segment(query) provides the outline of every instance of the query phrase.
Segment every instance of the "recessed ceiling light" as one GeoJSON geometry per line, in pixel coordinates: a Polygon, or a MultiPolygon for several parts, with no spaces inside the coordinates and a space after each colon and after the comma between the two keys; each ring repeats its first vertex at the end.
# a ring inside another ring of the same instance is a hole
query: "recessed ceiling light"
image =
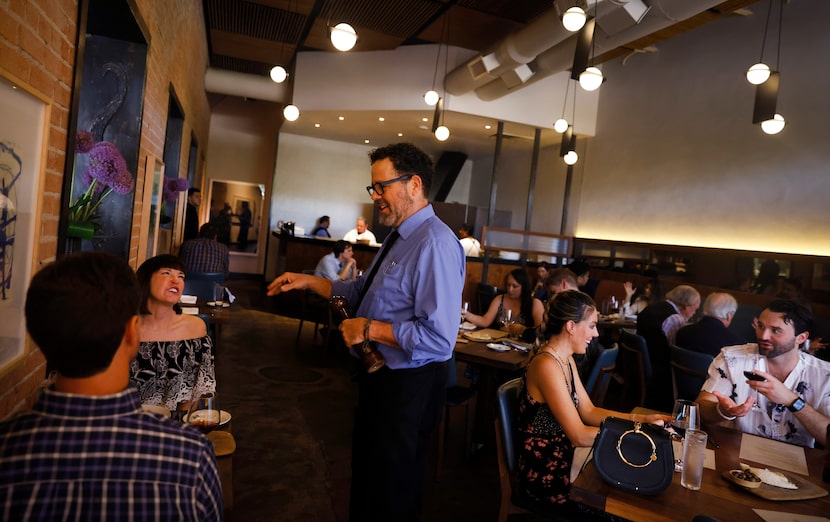
{"type": "Polygon", "coordinates": [[[487,124],[483,126],[485,127],[484,128],[488,130],[491,129],[491,125],[487,124]]]}
{"type": "Polygon", "coordinates": [[[365,139],[364,142],[365,144],[369,144],[370,142],[370,140],[369,139],[365,139]]]}
{"type": "Polygon", "coordinates": [[[313,125],[317,128],[319,128],[321,126],[320,123],[316,123],[313,125]]]}
{"type": "Polygon", "coordinates": [[[423,117],[422,120],[424,122],[426,122],[430,120],[426,117],[423,117]]]}
{"type": "Polygon", "coordinates": [[[386,120],[385,119],[384,117],[380,117],[379,116],[378,121],[382,122],[386,120]]]}
{"type": "Polygon", "coordinates": [[[345,119],[345,117],[343,116],[338,116],[338,118],[340,121],[344,121],[345,119]]]}
{"type": "Polygon", "coordinates": [[[403,135],[403,133],[402,132],[398,132],[397,135],[398,137],[402,137],[403,135]]]}

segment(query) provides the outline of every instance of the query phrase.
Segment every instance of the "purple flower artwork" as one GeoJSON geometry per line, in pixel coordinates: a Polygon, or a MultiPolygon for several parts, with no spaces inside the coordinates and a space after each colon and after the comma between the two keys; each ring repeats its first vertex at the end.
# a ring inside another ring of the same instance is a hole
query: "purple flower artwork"
{"type": "Polygon", "coordinates": [[[88,154],[87,166],[82,174],[81,180],[87,187],[86,191],[69,207],[69,221],[79,223],[91,223],[96,230],[101,226],[94,221],[97,217],[96,212],[105,198],[113,192],[122,195],[131,193],[135,184],[134,176],[127,170],[126,162],[116,146],[108,141],[95,142],[92,133],[85,131],[79,131],[76,137],[76,152],[80,154],[88,154]]]}

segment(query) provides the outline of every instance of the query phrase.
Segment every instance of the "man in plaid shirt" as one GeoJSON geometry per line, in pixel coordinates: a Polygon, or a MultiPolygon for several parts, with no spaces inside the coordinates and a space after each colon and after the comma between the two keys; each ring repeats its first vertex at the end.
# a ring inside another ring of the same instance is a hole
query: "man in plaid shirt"
{"type": "Polygon", "coordinates": [[[227,246],[217,241],[218,230],[214,224],[206,223],[200,229],[198,238],[186,241],[181,245],[179,256],[185,266],[186,273],[201,272],[208,272],[223,273],[227,279],[229,268],[229,250],[227,246]]]}
{"type": "Polygon", "coordinates": [[[28,291],[25,309],[27,329],[55,373],[51,383],[42,390],[32,410],[0,424],[0,520],[31,521],[74,520],[193,521],[221,521],[223,509],[222,493],[212,444],[199,431],[158,415],[143,412],[137,391],[129,385],[129,364],[138,353],[140,322],[139,316],[140,290],[132,269],[122,260],[104,253],[86,252],[61,258],[35,274],[28,291]]]}

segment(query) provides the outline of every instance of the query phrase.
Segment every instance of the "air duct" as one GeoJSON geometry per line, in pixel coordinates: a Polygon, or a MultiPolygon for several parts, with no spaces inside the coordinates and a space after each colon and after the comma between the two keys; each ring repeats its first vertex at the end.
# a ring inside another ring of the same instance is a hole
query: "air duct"
{"type": "Polygon", "coordinates": [[[285,84],[278,84],[266,77],[253,75],[218,69],[209,68],[205,74],[205,90],[208,92],[281,103],[285,103],[287,90],[285,84]]]}
{"type": "MultiPolygon", "coordinates": [[[[478,56],[460,66],[448,74],[446,80],[447,91],[454,95],[462,95],[474,89],[479,98],[485,101],[495,100],[542,79],[570,68],[573,62],[576,37],[563,29],[555,9],[550,9],[523,29],[509,36],[496,46],[497,52],[478,56]],[[487,71],[480,66],[481,62],[493,54],[500,57],[499,51],[514,41],[520,41],[524,49],[535,51],[542,48],[535,57],[524,63],[533,71],[533,75],[518,83],[512,77],[502,78],[503,74],[513,71],[517,66],[497,68],[487,71]],[[480,72],[477,77],[472,72],[480,72]]],[[[632,11],[619,1],[600,0],[590,3],[589,11],[598,8],[598,30],[595,35],[594,47],[595,56],[675,24],[720,4],[724,0],[649,0],[649,7],[639,0],[632,0],[636,5],[646,8],[632,11]]]]}

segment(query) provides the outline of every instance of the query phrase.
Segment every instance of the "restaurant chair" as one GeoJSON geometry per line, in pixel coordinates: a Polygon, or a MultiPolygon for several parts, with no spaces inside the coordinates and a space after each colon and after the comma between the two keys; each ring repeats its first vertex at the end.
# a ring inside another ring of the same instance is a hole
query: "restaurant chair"
{"type": "Polygon", "coordinates": [[[652,368],[645,339],[641,336],[624,329],[620,332],[619,346],[620,350],[618,358],[622,367],[623,391],[621,410],[628,411],[635,407],[644,405],[646,400],[647,384],[652,378],[652,368]]]}
{"type": "Polygon", "coordinates": [[[518,460],[516,448],[516,441],[517,419],[520,397],[523,386],[522,378],[516,378],[501,385],[497,390],[497,395],[495,428],[501,495],[501,499],[498,517],[498,522],[506,522],[509,515],[516,514],[535,514],[551,519],[553,515],[548,511],[535,506],[530,502],[513,493],[517,480],[518,460]]]}
{"type": "Polygon", "coordinates": [[[486,313],[493,299],[498,295],[504,292],[496,286],[484,283],[479,283],[477,291],[477,304],[478,308],[477,313],[481,315],[486,313]]]}
{"type": "Polygon", "coordinates": [[[714,358],[708,354],[685,349],[675,345],[670,345],[672,380],[674,399],[695,400],[708,376],[708,369],[714,358]]]}
{"type": "Polygon", "coordinates": [[[455,353],[447,363],[447,379],[444,408],[438,430],[438,444],[435,480],[440,482],[443,465],[445,447],[447,436],[447,426],[450,421],[451,409],[464,406],[464,427],[465,459],[470,457],[472,446],[472,436],[476,397],[477,393],[475,389],[458,385],[455,353]]]}
{"type": "Polygon", "coordinates": [[[585,388],[595,406],[602,407],[610,382],[613,373],[616,368],[616,360],[619,352],[619,348],[609,348],[602,351],[595,362],[587,379],[585,384],[585,388]]]}
{"type": "Polygon", "coordinates": [[[225,277],[223,272],[190,272],[185,274],[185,280],[184,295],[194,295],[198,298],[207,301],[214,301],[214,288],[216,284],[225,285],[225,277]]]}
{"type": "MultiPolygon", "coordinates": [[[[325,326],[322,332],[323,344],[324,348],[328,346],[331,331],[333,327],[331,313],[329,309],[328,302],[310,290],[306,289],[299,293],[300,299],[300,307],[299,322],[295,342],[295,347],[299,346],[299,342],[305,320],[314,324],[314,329],[312,346],[316,345],[318,333],[320,332],[320,325],[325,326]]],[[[315,270],[302,270],[303,274],[313,275],[315,270]]]]}

